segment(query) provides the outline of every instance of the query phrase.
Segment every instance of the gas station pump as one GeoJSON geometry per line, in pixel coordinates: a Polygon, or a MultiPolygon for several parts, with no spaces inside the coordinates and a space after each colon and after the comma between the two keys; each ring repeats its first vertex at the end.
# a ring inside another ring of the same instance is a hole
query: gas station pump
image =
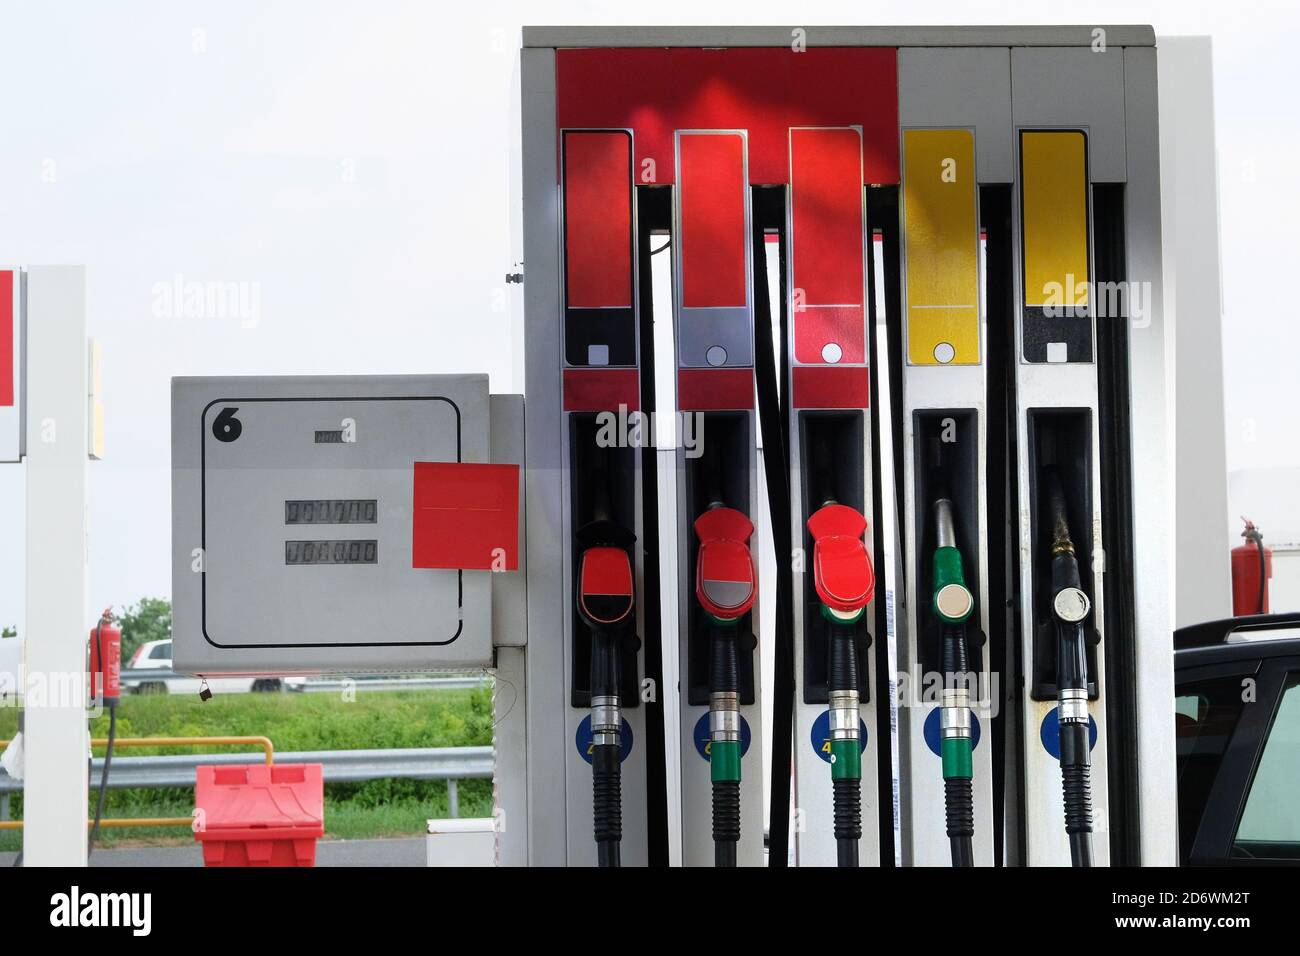
{"type": "MultiPolygon", "coordinates": [[[[901,255],[901,315],[890,317],[903,334],[896,338],[898,379],[891,383],[901,415],[905,453],[894,463],[904,501],[901,519],[906,557],[905,622],[899,642],[900,687],[904,706],[899,721],[902,803],[906,817],[903,859],[909,865],[993,865],[994,859],[991,717],[991,666],[984,639],[988,626],[987,504],[985,473],[987,431],[985,327],[980,278],[979,178],[996,172],[977,163],[977,132],[995,136],[1001,131],[974,129],[986,117],[967,102],[941,103],[926,95],[939,57],[934,50],[905,50],[900,53],[900,107],[902,124],[901,255]],[[964,128],[937,128],[962,116],[964,128]]],[[[965,50],[942,52],[962,62],[949,66],[981,79],[1006,66],[1004,54],[965,50]]]]}
{"type": "Polygon", "coordinates": [[[1170,623],[1161,503],[1168,500],[1157,102],[1154,35],[1148,27],[1083,29],[821,27],[795,41],[781,28],[525,28],[521,61],[527,396],[529,862],[585,862],[591,837],[585,719],[592,704],[591,649],[608,625],[577,608],[588,546],[573,533],[592,520],[592,476],[607,474],[609,519],[623,528],[621,723],[623,762],[623,861],[761,862],[761,787],[732,757],[755,743],[763,694],[755,649],[759,426],[776,550],[770,864],[977,865],[1162,860],[1168,824],[1156,810],[1172,719],[1154,715],[1172,664],[1149,649],[1170,623]],[[652,459],[601,439],[602,421],[630,422],[654,405],[652,253],[672,254],[675,410],[703,430],[697,448],[675,450],[676,494],[660,498],[652,459]],[[656,567],[676,582],[677,660],[656,629],[656,567]],[[555,774],[554,728],[562,723],[581,745],[555,774]],[[662,525],[677,540],[659,551],[654,510],[670,496],[676,507],[662,525]],[[902,571],[900,588],[874,588],[880,567],[902,571]],[[659,711],[656,676],[677,678],[659,711]],[[1130,276],[1142,284],[1141,300],[1122,300],[1130,276]],[[767,315],[771,277],[780,319],[767,315]],[[788,854],[786,785],[795,844],[788,854]],[[881,380],[893,420],[881,421],[881,380]],[[556,561],[543,542],[570,548],[556,561]]]}
{"type": "Polygon", "coordinates": [[[1091,173],[1096,167],[1098,130],[1020,128],[1014,225],[1019,253],[1015,371],[1022,651],[1025,670],[1022,694],[1026,856],[1029,865],[1107,865],[1110,853],[1104,840],[1091,852],[1086,848],[1094,816],[1106,819],[1108,786],[1103,573],[1107,569],[1102,540],[1099,395],[1096,341],[1091,173]],[[1093,775],[1092,803],[1088,800],[1089,764],[1093,775]]]}
{"type": "Polygon", "coordinates": [[[881,531],[870,520],[875,511],[875,416],[869,372],[872,335],[867,319],[864,133],[859,127],[820,127],[789,130],[790,178],[787,226],[788,398],[794,540],[804,543],[795,573],[795,664],[801,688],[795,714],[795,777],[797,792],[797,858],[800,865],[878,866],[882,856],[882,833],[889,833],[888,780],[881,786],[880,760],[889,750],[889,720],[878,717],[886,695],[872,692],[874,679],[889,670],[874,597],[874,565],[881,531]]]}
{"type": "MultiPolygon", "coordinates": [[[[591,808],[570,801],[569,833],[590,813],[588,832],[594,833],[599,866],[644,865],[648,860],[645,708],[641,699],[641,678],[646,672],[640,640],[645,605],[636,598],[644,583],[643,474],[638,452],[650,440],[642,422],[643,396],[639,365],[644,351],[639,323],[636,200],[632,175],[632,135],[623,129],[571,129],[561,136],[563,268],[563,414],[561,474],[565,482],[563,519],[575,528],[564,568],[573,581],[573,611],[566,619],[570,721],[576,745],[566,758],[567,776],[577,794],[579,777],[590,763],[591,808]]],[[[584,862],[579,850],[571,862],[584,862]]]]}
{"type": "Polygon", "coordinates": [[[742,757],[749,751],[762,752],[761,687],[753,609],[757,596],[757,571],[751,552],[752,516],[758,504],[754,361],[754,276],[747,136],[744,130],[676,130],[674,141],[677,180],[674,190],[673,236],[676,413],[694,445],[677,448],[680,728],[682,863],[705,865],[711,819],[715,866],[762,865],[763,801],[762,774],[741,775],[742,757]]]}

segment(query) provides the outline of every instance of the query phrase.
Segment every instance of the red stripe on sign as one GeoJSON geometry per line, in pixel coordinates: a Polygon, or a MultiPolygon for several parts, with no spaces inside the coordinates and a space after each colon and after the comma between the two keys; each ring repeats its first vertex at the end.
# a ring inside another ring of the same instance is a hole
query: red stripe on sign
{"type": "Polygon", "coordinates": [[[854,129],[791,129],[790,134],[791,168],[791,250],[794,309],[794,336],[796,361],[811,363],[826,362],[823,351],[828,344],[838,346],[838,361],[861,362],[865,353],[864,248],[861,135],[854,129]],[[812,306],[835,306],[835,310],[823,310],[812,306]]]}
{"type": "Polygon", "coordinates": [[[564,134],[564,212],[566,275],[566,305],[571,308],[632,307],[632,209],[631,136],[625,131],[569,131],[564,134]]]}
{"type": "Polygon", "coordinates": [[[413,467],[412,568],[514,571],[518,569],[519,535],[519,489],[520,469],[518,465],[447,462],[415,462],[413,467]]]}
{"type": "Polygon", "coordinates": [[[566,369],[563,373],[563,407],[565,411],[618,411],[621,405],[629,411],[639,410],[639,379],[637,369],[566,369]]]}
{"type": "Polygon", "coordinates": [[[869,407],[869,375],[867,367],[797,366],[792,369],[792,393],[793,403],[796,408],[854,408],[865,409],[869,407]]]}
{"type": "Polygon", "coordinates": [[[755,406],[752,370],[748,368],[730,368],[726,369],[684,369],[678,371],[678,408],[684,411],[724,410],[752,410],[755,406]]]}
{"type": "Polygon", "coordinates": [[[892,48],[836,47],[817,44],[815,27],[806,53],[789,48],[593,48],[556,51],[557,128],[621,127],[635,130],[637,182],[665,184],[674,183],[674,133],[678,130],[748,130],[750,183],[757,184],[789,183],[788,130],[793,127],[861,127],[864,131],[865,154],[861,183],[899,183],[899,136],[896,50],[892,48]]]}
{"type": "Polygon", "coordinates": [[[0,406],[13,406],[15,401],[16,358],[15,351],[15,328],[16,318],[13,307],[14,297],[14,271],[0,271],[0,406]]]}
{"type": "Polygon", "coordinates": [[[747,186],[744,175],[745,145],[743,137],[734,133],[680,134],[678,142],[681,167],[679,174],[680,231],[679,250],[682,278],[682,306],[687,307],[742,307],[747,303],[746,274],[746,208],[747,186]]]}

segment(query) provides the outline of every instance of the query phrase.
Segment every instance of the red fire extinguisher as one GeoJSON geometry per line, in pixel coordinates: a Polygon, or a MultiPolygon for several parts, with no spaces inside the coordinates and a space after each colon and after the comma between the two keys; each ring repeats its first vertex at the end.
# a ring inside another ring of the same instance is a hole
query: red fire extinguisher
{"type": "Polygon", "coordinates": [[[102,703],[108,711],[109,725],[107,742],[92,827],[88,836],[87,856],[92,852],[98,835],[106,802],[107,788],[115,746],[117,713],[120,694],[121,646],[121,631],[113,622],[111,608],[105,608],[97,624],[90,632],[90,684],[92,703],[102,703]]]}
{"type": "Polygon", "coordinates": [[[1245,543],[1232,549],[1231,556],[1233,615],[1238,616],[1269,613],[1268,584],[1272,569],[1272,551],[1264,545],[1261,531],[1248,519],[1244,517],[1245,527],[1242,533],[1245,543]]]}
{"type": "Polygon", "coordinates": [[[98,623],[90,633],[90,670],[92,698],[115,704],[120,697],[121,632],[113,622],[110,608],[104,610],[98,623]]]}

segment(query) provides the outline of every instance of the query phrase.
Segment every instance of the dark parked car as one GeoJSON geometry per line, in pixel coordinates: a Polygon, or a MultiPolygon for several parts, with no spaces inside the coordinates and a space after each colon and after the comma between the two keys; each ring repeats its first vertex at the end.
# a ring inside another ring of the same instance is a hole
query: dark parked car
{"type": "Polygon", "coordinates": [[[1180,856],[1184,865],[1300,864],[1300,613],[1242,617],[1179,629],[1176,633],[1176,721],[1180,856]]]}

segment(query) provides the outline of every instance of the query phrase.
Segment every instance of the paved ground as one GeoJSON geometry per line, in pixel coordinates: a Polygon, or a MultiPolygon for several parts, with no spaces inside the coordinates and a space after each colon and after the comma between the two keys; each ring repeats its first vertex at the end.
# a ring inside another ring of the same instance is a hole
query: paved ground
{"type": "MultiPolygon", "coordinates": [[[[425,838],[414,838],[325,841],[318,842],[317,865],[332,867],[375,867],[396,866],[425,867],[425,838]]],[[[94,867],[197,867],[202,865],[201,851],[196,843],[191,846],[118,849],[100,849],[93,852],[90,863],[94,867]]],[[[0,867],[11,867],[16,853],[0,853],[0,867]]]]}

